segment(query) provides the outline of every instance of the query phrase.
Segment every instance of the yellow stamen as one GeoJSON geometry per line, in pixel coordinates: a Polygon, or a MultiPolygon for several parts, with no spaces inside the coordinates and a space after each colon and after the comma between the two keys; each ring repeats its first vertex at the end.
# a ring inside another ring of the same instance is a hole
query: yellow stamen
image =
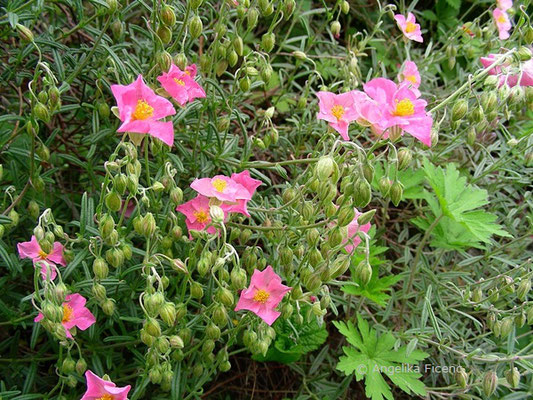
{"type": "Polygon", "coordinates": [[[266,303],[266,302],[270,296],[270,293],[262,289],[258,289],[253,298],[253,300],[262,304],[266,303]]]}
{"type": "Polygon", "coordinates": [[[114,400],[114,396],[109,394],[105,394],[100,397],[95,400],[114,400]]]}
{"type": "Polygon", "coordinates": [[[409,81],[414,84],[418,83],[416,81],[416,77],[413,75],[405,75],[405,79],[409,81]]]}
{"type": "Polygon", "coordinates": [[[212,181],[212,186],[219,192],[223,192],[227,185],[227,182],[221,179],[217,178],[212,181]]]}
{"type": "Polygon", "coordinates": [[[39,250],[38,253],[39,257],[44,260],[45,259],[47,258],[49,254],[43,251],[44,250],[39,250]]]}
{"type": "Polygon", "coordinates": [[[203,210],[198,210],[193,212],[194,217],[195,217],[198,222],[204,224],[208,222],[210,220],[206,211],[202,209],[203,210]]]}
{"type": "Polygon", "coordinates": [[[178,85],[183,86],[185,85],[185,82],[183,80],[176,78],[174,78],[174,82],[178,85]]]}
{"type": "Polygon", "coordinates": [[[132,119],[135,120],[144,120],[148,118],[152,117],[154,109],[144,100],[138,100],[137,104],[134,111],[132,115],[132,119]]]}
{"type": "Polygon", "coordinates": [[[414,106],[410,99],[403,99],[397,103],[395,111],[393,113],[394,116],[409,116],[414,114],[414,106]]]}
{"type": "Polygon", "coordinates": [[[416,30],[416,26],[415,23],[411,22],[407,22],[405,30],[406,33],[410,33],[415,31],[416,30]]]}
{"type": "Polygon", "coordinates": [[[506,19],[504,15],[500,15],[497,19],[498,22],[501,23],[505,23],[506,21],[506,19]]]}
{"type": "Polygon", "coordinates": [[[334,105],[331,109],[331,114],[339,120],[342,118],[345,113],[345,110],[343,106],[341,105],[334,105]]]}
{"type": "Polygon", "coordinates": [[[72,307],[66,304],[64,304],[63,307],[63,317],[62,322],[64,323],[69,322],[72,318],[73,314],[73,310],[74,311],[72,307]]]}
{"type": "Polygon", "coordinates": [[[191,72],[189,70],[185,70],[185,75],[186,73],[189,77],[191,74],[191,72]]]}

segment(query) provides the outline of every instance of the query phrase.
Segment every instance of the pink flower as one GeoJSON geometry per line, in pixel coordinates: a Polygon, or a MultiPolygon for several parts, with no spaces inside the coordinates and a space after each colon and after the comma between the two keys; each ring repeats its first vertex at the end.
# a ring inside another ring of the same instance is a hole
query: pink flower
{"type": "Polygon", "coordinates": [[[421,81],[420,74],[417,67],[416,63],[411,61],[405,61],[402,67],[401,71],[398,75],[398,81],[401,83],[406,83],[410,86],[412,91],[419,97],[420,93],[418,89],[420,85],[421,81]]]}
{"type": "Polygon", "coordinates": [[[176,65],[172,64],[168,72],[163,74],[157,78],[165,90],[182,106],[189,102],[193,101],[196,98],[205,98],[206,96],[204,89],[193,79],[196,74],[196,66],[194,65],[188,66],[185,71],[181,71],[176,65]]]}
{"type": "MultiPolygon", "coordinates": [[[[511,63],[507,62],[504,63],[492,68],[489,72],[490,75],[499,75],[499,86],[506,84],[511,87],[518,85],[523,86],[533,86],[533,61],[530,60],[521,64],[517,74],[512,74],[510,70],[511,63]]],[[[497,54],[490,54],[486,57],[481,57],[480,60],[484,68],[487,68],[495,62],[498,56],[497,54]]]]}
{"type": "Polygon", "coordinates": [[[53,250],[49,253],[44,252],[41,248],[35,236],[32,236],[30,241],[17,244],[18,253],[20,258],[31,258],[35,267],[39,263],[41,266],[41,274],[43,279],[47,278],[48,267],[50,270],[50,277],[52,281],[57,275],[56,268],[56,264],[66,266],[66,262],[63,256],[63,252],[64,246],[58,242],[54,242],[53,246],[53,250]]]}
{"type": "Polygon", "coordinates": [[[414,15],[409,11],[407,18],[401,14],[397,14],[393,17],[396,21],[398,26],[402,31],[407,38],[414,41],[419,42],[423,42],[423,39],[421,33],[420,25],[416,23],[416,19],[414,15]]]}
{"type": "Polygon", "coordinates": [[[367,95],[379,105],[379,109],[381,113],[381,119],[372,125],[373,130],[384,138],[388,137],[387,129],[396,127],[413,136],[428,146],[431,146],[431,130],[433,122],[432,117],[426,113],[425,108],[427,104],[424,100],[418,98],[417,94],[410,89],[406,83],[397,85],[391,80],[384,78],[377,78],[370,81],[364,85],[364,90],[367,95]]]}
{"type": "MultiPolygon", "coordinates": [[[[97,321],[88,308],[85,307],[86,299],[79,294],[75,293],[76,294],[67,295],[63,304],[63,315],[62,324],[65,328],[67,338],[73,338],[70,330],[75,327],[76,327],[83,331],[87,329],[97,321]]],[[[39,313],[37,317],[33,320],[37,322],[41,321],[44,317],[42,313],[39,313]]]]}
{"type": "Polygon", "coordinates": [[[248,310],[253,312],[269,325],[270,325],[282,314],[274,309],[281,301],[286,293],[293,288],[285,286],[281,283],[281,279],[273,270],[270,265],[263,271],[255,270],[251,278],[250,286],[242,291],[238,302],[234,311],[244,310],[248,310]]]}
{"type": "Polygon", "coordinates": [[[317,119],[327,121],[331,127],[335,129],[340,134],[343,139],[349,141],[348,128],[349,123],[356,120],[358,115],[354,107],[354,99],[351,92],[339,94],[340,95],[325,91],[317,92],[317,96],[319,99],[319,108],[320,110],[317,116],[317,119]]]}
{"type": "Polygon", "coordinates": [[[493,17],[497,28],[499,32],[499,38],[502,40],[508,39],[510,36],[509,32],[511,28],[511,23],[508,14],[504,11],[498,8],[493,11],[493,17]]]}
{"type": "Polygon", "coordinates": [[[129,218],[133,213],[135,210],[136,206],[135,202],[131,201],[129,201],[127,205],[126,210],[124,210],[124,206],[125,202],[123,199],[119,213],[120,214],[124,213],[125,218],[129,218]]]}
{"type": "Polygon", "coordinates": [[[370,230],[371,224],[369,223],[360,226],[357,221],[359,217],[362,213],[358,211],[358,210],[354,208],[355,216],[353,220],[348,224],[347,229],[348,227],[347,237],[343,239],[342,244],[346,243],[345,250],[350,253],[359,245],[361,241],[360,237],[355,234],[360,231],[366,233],[370,230]]]}
{"type": "Polygon", "coordinates": [[[249,217],[251,217],[247,210],[247,205],[248,201],[252,198],[256,190],[262,183],[262,181],[251,178],[248,169],[240,173],[234,173],[231,175],[231,179],[238,184],[244,187],[248,191],[249,195],[249,199],[238,199],[236,204],[230,203],[232,204],[223,203],[221,206],[224,211],[229,213],[231,212],[240,213],[249,217]]]}
{"type": "Polygon", "coordinates": [[[497,7],[503,11],[507,11],[509,9],[513,6],[513,1],[511,0],[497,0],[497,7]]]}
{"type": "Polygon", "coordinates": [[[139,75],[136,81],[128,85],[111,85],[112,92],[116,100],[119,111],[119,117],[123,124],[118,128],[117,132],[128,132],[145,134],[147,133],[152,136],[161,140],[168,145],[172,146],[174,139],[174,132],[172,122],[165,122],[159,120],[176,113],[172,103],[163,97],[156,95],[154,91],[145,84],[141,75],[139,75]]]}
{"type": "Polygon", "coordinates": [[[236,203],[238,199],[251,200],[251,193],[242,185],[234,181],[234,180],[223,175],[218,175],[211,178],[206,178],[196,179],[191,183],[190,187],[202,195],[208,197],[214,197],[221,201],[232,202],[236,203]]]}
{"type": "Polygon", "coordinates": [[[87,385],[87,390],[80,400],[128,400],[127,395],[131,388],[130,384],[121,388],[117,386],[112,382],[102,379],[88,369],[85,374],[87,385]]]}
{"type": "MultiPolygon", "coordinates": [[[[206,227],[211,224],[210,209],[209,198],[199,195],[197,197],[183,204],[180,205],[175,209],[186,216],[186,223],[188,230],[195,230],[200,231],[206,229],[206,227]]],[[[212,234],[216,232],[216,228],[210,225],[207,229],[208,233],[212,234]]]]}

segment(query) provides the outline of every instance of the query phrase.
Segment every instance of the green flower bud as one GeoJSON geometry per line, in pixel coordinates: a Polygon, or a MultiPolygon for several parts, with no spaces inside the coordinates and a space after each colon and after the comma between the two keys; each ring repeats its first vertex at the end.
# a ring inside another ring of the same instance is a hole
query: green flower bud
{"type": "Polygon", "coordinates": [[[203,0],[189,0],[189,3],[191,7],[193,10],[197,10],[203,2],[203,0]]]}
{"type": "Polygon", "coordinates": [[[282,7],[283,11],[284,19],[287,20],[292,16],[295,6],[296,3],[295,0],[284,0],[283,3],[282,7]]]}
{"type": "Polygon", "coordinates": [[[459,99],[454,105],[452,109],[452,121],[459,121],[464,118],[468,111],[468,101],[464,99],[459,99]]]}
{"type": "Polygon", "coordinates": [[[165,354],[169,351],[170,347],[170,344],[168,340],[164,337],[159,337],[156,342],[156,347],[160,354],[165,354]]]}
{"type": "Polygon", "coordinates": [[[15,26],[15,27],[21,40],[28,42],[33,42],[34,38],[33,33],[28,28],[18,23],[15,26]]]}
{"type": "Polygon", "coordinates": [[[365,260],[362,260],[357,266],[355,270],[355,276],[362,284],[366,286],[370,281],[371,280],[373,271],[369,263],[365,260]]]}
{"type": "Polygon", "coordinates": [[[148,334],[157,338],[157,337],[161,336],[161,328],[159,323],[156,319],[152,318],[150,318],[144,323],[144,328],[148,334]]]}
{"type": "Polygon", "coordinates": [[[157,35],[160,39],[163,44],[166,45],[170,43],[172,39],[172,32],[167,26],[163,25],[161,25],[157,30],[157,35]]]}
{"type": "Polygon", "coordinates": [[[87,365],[86,361],[82,358],[80,358],[76,363],[75,370],[76,368],[76,372],[80,375],[83,375],[87,369],[87,365]]]}
{"type": "MultiPolygon", "coordinates": [[[[265,52],[269,53],[274,48],[275,44],[275,34],[271,32],[266,32],[262,37],[261,42],[261,46],[265,52]]],[[[267,82],[266,80],[263,81],[267,82]]]]}
{"type": "Polygon", "coordinates": [[[173,9],[169,5],[165,4],[162,8],[161,13],[161,19],[164,24],[170,27],[174,26],[176,22],[176,16],[173,9]]]}
{"type": "Polygon", "coordinates": [[[518,388],[520,381],[521,374],[519,372],[517,367],[512,367],[514,368],[511,368],[505,372],[505,376],[507,381],[512,388],[518,388]]]}
{"type": "Polygon", "coordinates": [[[156,227],[156,222],[154,217],[152,213],[149,212],[143,217],[141,225],[142,232],[145,237],[150,237],[155,233],[156,227]]]}
{"type": "Polygon", "coordinates": [[[400,170],[403,170],[407,168],[411,162],[412,158],[412,154],[410,150],[407,148],[401,148],[398,152],[398,159],[399,163],[398,165],[400,170]]]}
{"type": "Polygon", "coordinates": [[[272,14],[273,10],[272,4],[271,4],[269,0],[259,0],[258,4],[261,14],[265,17],[267,17],[272,14]]]}
{"type": "Polygon", "coordinates": [[[335,160],[330,156],[322,156],[318,161],[315,168],[315,173],[319,180],[323,182],[329,179],[329,178],[333,173],[335,169],[336,165],[335,160]]]}
{"type": "Polygon", "coordinates": [[[239,36],[235,36],[235,37],[232,42],[233,46],[234,49],[238,56],[241,57],[243,56],[243,51],[244,47],[242,38],[239,36]]]}
{"type": "Polygon", "coordinates": [[[198,378],[203,375],[204,369],[202,365],[202,364],[197,363],[193,368],[192,373],[193,377],[198,378]]]}
{"type": "Polygon", "coordinates": [[[210,323],[207,327],[205,331],[206,335],[206,337],[212,340],[217,340],[220,338],[221,334],[220,328],[216,325],[212,323],[210,323]]]}
{"type": "Polygon", "coordinates": [[[231,279],[232,286],[235,290],[239,290],[244,288],[246,285],[247,278],[246,273],[243,269],[237,266],[233,268],[230,275],[231,279]]]}
{"type": "Polygon", "coordinates": [[[96,278],[99,279],[103,279],[107,278],[109,271],[108,265],[104,259],[100,257],[97,257],[93,262],[93,272],[96,278]]]}
{"type": "Polygon", "coordinates": [[[176,310],[174,304],[171,302],[166,302],[161,308],[159,312],[160,315],[163,322],[169,326],[174,326],[176,319],[176,310]]]}
{"type": "Polygon", "coordinates": [[[100,234],[104,239],[108,237],[114,229],[115,225],[113,218],[109,215],[108,214],[104,214],[100,220],[99,223],[99,230],[100,234]]]}
{"type": "MultiPolygon", "coordinates": [[[[484,112],[488,114],[489,113],[495,110],[498,104],[498,98],[495,92],[493,91],[485,91],[481,96],[481,106],[484,112]]],[[[506,85],[503,86],[507,87],[506,85]]]]}
{"type": "Polygon", "coordinates": [[[177,335],[172,335],[174,336],[170,336],[169,341],[170,345],[174,348],[176,348],[180,349],[184,347],[184,343],[181,337],[177,335]]]}
{"type": "Polygon", "coordinates": [[[92,288],[92,291],[93,295],[97,301],[101,302],[105,300],[106,298],[106,290],[104,286],[98,283],[95,283],[92,288]]]}
{"type": "Polygon", "coordinates": [[[190,292],[192,297],[196,299],[201,299],[203,296],[203,290],[202,286],[198,283],[197,282],[193,282],[191,285],[190,292]]]}
{"type": "Polygon", "coordinates": [[[333,21],[330,26],[331,31],[334,36],[334,37],[338,38],[340,36],[341,26],[340,22],[336,20],[337,21],[333,21]]]}
{"type": "Polygon", "coordinates": [[[121,207],[122,203],[121,199],[118,193],[114,191],[110,191],[105,197],[105,203],[108,209],[115,212],[119,211],[121,207]]]}
{"type": "Polygon", "coordinates": [[[344,14],[348,14],[350,10],[350,5],[348,1],[343,1],[341,4],[341,10],[344,14]]]}
{"type": "Polygon", "coordinates": [[[517,298],[521,301],[525,301],[531,289],[531,280],[529,279],[522,279],[517,288],[516,293],[517,298]]]}
{"type": "Polygon", "coordinates": [[[346,206],[344,206],[340,208],[338,219],[338,226],[342,227],[346,226],[352,222],[355,216],[355,212],[354,208],[350,205],[346,206]]]}
{"type": "Polygon", "coordinates": [[[354,195],[353,193],[354,204],[357,208],[361,208],[367,206],[371,199],[371,189],[370,185],[366,179],[357,179],[354,185],[354,195]]]}
{"type": "Polygon", "coordinates": [[[31,200],[28,204],[27,208],[28,212],[28,213],[33,219],[37,219],[39,216],[40,209],[38,204],[33,200],[31,200]]]}
{"type": "Polygon", "coordinates": [[[363,166],[363,175],[365,179],[369,182],[372,182],[374,174],[374,168],[369,163],[365,163],[363,166]]]}
{"type": "Polygon", "coordinates": [[[217,293],[218,300],[224,305],[231,308],[233,306],[234,302],[234,297],[231,291],[230,291],[226,288],[220,288],[217,293]]]}
{"type": "Polygon", "coordinates": [[[514,327],[514,321],[511,317],[507,317],[502,320],[500,331],[500,336],[503,338],[507,337],[513,329],[514,327]]]}
{"type": "Polygon", "coordinates": [[[251,81],[249,77],[247,75],[239,80],[239,85],[240,89],[244,92],[246,92],[250,89],[251,83],[251,81]]]}
{"type": "Polygon", "coordinates": [[[390,191],[390,193],[391,199],[394,205],[397,206],[401,200],[403,195],[403,186],[400,181],[395,181],[392,185],[390,191]]]}
{"type": "Polygon", "coordinates": [[[140,338],[143,343],[148,346],[152,346],[154,343],[155,342],[155,338],[146,332],[146,331],[144,328],[140,330],[140,338]]]}
{"type": "Polygon", "coordinates": [[[493,371],[488,371],[484,376],[482,384],[482,388],[484,393],[487,398],[489,397],[495,392],[498,385],[498,378],[495,372],[493,371]]]}
{"type": "Polygon", "coordinates": [[[468,386],[468,375],[463,367],[458,367],[456,371],[455,376],[456,381],[459,386],[460,387],[464,389],[468,386]]]}
{"type": "Polygon", "coordinates": [[[273,72],[273,69],[271,65],[269,64],[265,64],[261,71],[261,78],[265,84],[266,86],[269,83],[273,72]]]}
{"type": "Polygon", "coordinates": [[[196,15],[190,19],[189,24],[189,31],[191,35],[192,39],[194,39],[198,38],[201,34],[203,29],[203,24],[199,16],[197,15],[196,15]]]}
{"type": "Polygon", "coordinates": [[[106,259],[109,264],[115,268],[117,268],[123,265],[124,261],[124,257],[123,253],[120,249],[114,248],[113,248],[106,251],[106,259]]]}
{"type": "Polygon", "coordinates": [[[43,251],[48,254],[53,250],[53,242],[50,241],[46,239],[46,236],[45,239],[39,242],[39,244],[42,250],[43,251]]]}
{"type": "Polygon", "coordinates": [[[149,374],[149,376],[148,374],[151,383],[156,384],[160,384],[162,380],[162,372],[160,366],[156,365],[154,368],[150,369],[149,374]]]}
{"type": "Polygon", "coordinates": [[[256,27],[257,25],[259,15],[259,11],[254,7],[252,7],[248,9],[247,16],[247,26],[250,31],[256,27]]]}
{"type": "Polygon", "coordinates": [[[104,313],[109,316],[113,315],[115,311],[115,301],[112,299],[107,299],[102,303],[101,307],[104,313]]]}
{"type": "Polygon", "coordinates": [[[227,320],[228,318],[226,310],[224,306],[220,304],[219,304],[214,308],[212,316],[212,321],[218,326],[222,328],[226,325],[228,321],[227,320]]]}

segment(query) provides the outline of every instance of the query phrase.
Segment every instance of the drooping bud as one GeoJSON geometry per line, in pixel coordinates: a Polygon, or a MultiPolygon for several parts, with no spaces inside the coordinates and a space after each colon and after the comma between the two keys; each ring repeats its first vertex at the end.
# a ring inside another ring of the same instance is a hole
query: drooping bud
{"type": "Polygon", "coordinates": [[[107,278],[109,270],[108,266],[105,260],[101,257],[97,257],[93,262],[93,272],[96,278],[100,279],[104,279],[107,278]]]}
{"type": "Polygon", "coordinates": [[[335,160],[330,156],[322,156],[318,161],[315,168],[316,175],[320,181],[324,182],[329,179],[329,178],[333,173],[335,169],[335,160]]]}
{"type": "Polygon", "coordinates": [[[344,0],[341,4],[341,10],[344,14],[348,14],[350,10],[350,5],[348,1],[344,0]]]}
{"type": "Polygon", "coordinates": [[[463,367],[458,367],[455,374],[455,378],[458,385],[462,388],[466,388],[468,385],[468,375],[463,367]]]}
{"type": "Polygon", "coordinates": [[[247,16],[247,24],[248,30],[251,30],[255,28],[257,24],[259,15],[259,11],[254,7],[252,7],[248,9],[247,16]]]}
{"type": "Polygon", "coordinates": [[[532,284],[530,279],[522,279],[517,288],[516,293],[517,298],[521,301],[524,301],[527,297],[527,296],[531,289],[532,284]]]}
{"type": "Polygon", "coordinates": [[[482,388],[484,393],[487,398],[491,396],[495,391],[497,387],[498,383],[498,378],[495,372],[493,371],[488,371],[484,376],[482,384],[482,388]]]}
{"type": "Polygon", "coordinates": [[[201,35],[203,28],[203,24],[199,16],[195,15],[196,16],[192,17],[189,23],[189,29],[192,39],[196,39],[197,38],[201,35]]]}
{"type": "Polygon", "coordinates": [[[331,31],[335,38],[339,38],[340,36],[341,26],[340,22],[336,20],[337,21],[333,21],[330,26],[331,31]]]}
{"type": "Polygon", "coordinates": [[[400,170],[403,170],[407,168],[411,162],[412,158],[412,153],[409,149],[404,147],[405,148],[401,148],[398,152],[398,159],[399,163],[398,166],[400,170]]]}
{"type": "Polygon", "coordinates": [[[170,43],[172,39],[172,32],[167,26],[163,25],[161,25],[157,30],[157,35],[160,39],[162,43],[166,45],[170,43]]]}
{"type": "Polygon", "coordinates": [[[468,111],[468,101],[464,99],[459,99],[454,105],[452,109],[452,121],[456,122],[459,121],[464,118],[468,111]]]}
{"type": "Polygon", "coordinates": [[[520,382],[521,375],[517,367],[513,367],[505,372],[505,376],[507,381],[512,388],[518,388],[518,386],[520,382]]]}
{"type": "Polygon", "coordinates": [[[402,198],[403,194],[403,186],[400,181],[395,181],[392,185],[390,191],[391,200],[395,206],[399,206],[398,205],[402,198]]]}
{"type": "Polygon", "coordinates": [[[34,36],[30,29],[21,24],[17,23],[15,26],[21,40],[28,42],[33,42],[34,38],[34,36]]]}
{"type": "Polygon", "coordinates": [[[162,8],[161,13],[161,19],[164,24],[170,27],[174,26],[176,22],[176,16],[173,9],[169,5],[165,4],[162,8]]]}
{"type": "Polygon", "coordinates": [[[109,316],[113,315],[113,314],[115,310],[115,301],[112,299],[106,299],[102,304],[101,306],[104,313],[109,316]]]}
{"type": "Polygon", "coordinates": [[[92,293],[96,300],[100,301],[100,302],[105,300],[106,298],[106,290],[104,286],[99,283],[95,283],[92,288],[92,293]]]}
{"type": "Polygon", "coordinates": [[[76,372],[80,375],[83,375],[87,369],[87,365],[86,361],[82,358],[80,358],[76,363],[75,370],[76,368],[76,372]]]}
{"type": "Polygon", "coordinates": [[[371,280],[373,271],[369,263],[365,260],[362,260],[357,266],[355,270],[355,276],[363,285],[367,285],[370,281],[371,280]]]}
{"type": "Polygon", "coordinates": [[[366,179],[360,179],[357,179],[354,185],[354,194],[353,192],[354,205],[358,208],[362,208],[366,206],[370,202],[371,198],[371,189],[370,185],[366,179]]]}
{"type": "Polygon", "coordinates": [[[268,53],[274,48],[275,42],[275,37],[274,33],[270,32],[266,32],[262,37],[261,41],[261,45],[264,51],[268,53]]]}
{"type": "Polygon", "coordinates": [[[167,302],[160,308],[159,313],[163,322],[169,326],[174,326],[174,324],[176,320],[176,310],[174,304],[171,302],[167,302]]]}

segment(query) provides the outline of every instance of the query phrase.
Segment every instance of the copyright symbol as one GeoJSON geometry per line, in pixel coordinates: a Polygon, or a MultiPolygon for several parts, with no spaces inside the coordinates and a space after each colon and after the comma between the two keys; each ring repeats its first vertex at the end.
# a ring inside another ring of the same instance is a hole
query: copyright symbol
{"type": "Polygon", "coordinates": [[[366,364],[362,364],[358,366],[357,367],[356,369],[358,374],[362,374],[363,375],[367,373],[367,366],[366,364]]]}

